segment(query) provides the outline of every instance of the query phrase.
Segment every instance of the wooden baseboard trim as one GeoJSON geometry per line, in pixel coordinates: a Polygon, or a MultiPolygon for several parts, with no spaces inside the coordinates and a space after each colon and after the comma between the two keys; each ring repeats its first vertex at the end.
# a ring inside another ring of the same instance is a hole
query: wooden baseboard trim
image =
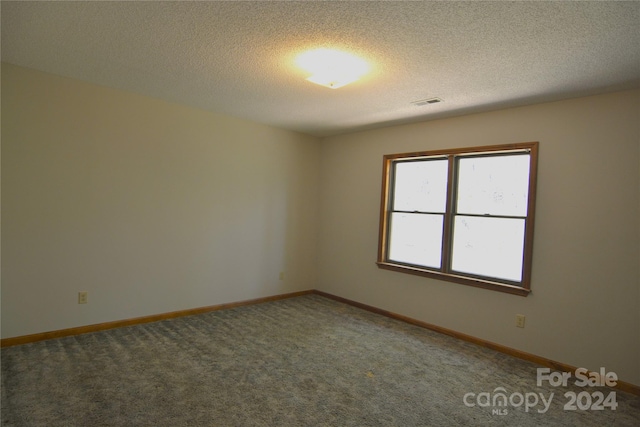
{"type": "MultiPolygon", "coordinates": [[[[558,371],[565,372],[575,372],[576,367],[512,348],[455,331],[385,310],[341,297],[321,291],[315,290],[312,293],[328,298],[371,312],[421,327],[490,349],[558,371]]],[[[615,389],[640,396],[640,386],[622,381],[617,381],[615,389]]]]}
{"type": "MultiPolygon", "coordinates": [[[[220,310],[281,300],[310,294],[314,294],[353,306],[374,313],[421,327],[490,349],[558,371],[567,372],[575,372],[576,367],[485,340],[425,322],[392,312],[317,290],[307,290],[235,302],[202,307],[128,319],[27,335],[1,339],[0,344],[1,348],[46,340],[147,323],[220,310]]],[[[640,396],[640,386],[619,380],[615,389],[640,396]]]]}
{"type": "Polygon", "coordinates": [[[313,290],[308,290],[241,301],[177,311],[128,319],[114,321],[71,328],[2,339],[0,341],[1,348],[41,341],[94,332],[140,324],[148,323],[185,316],[200,314],[208,312],[275,301],[310,294],[314,292],[313,290]]]}

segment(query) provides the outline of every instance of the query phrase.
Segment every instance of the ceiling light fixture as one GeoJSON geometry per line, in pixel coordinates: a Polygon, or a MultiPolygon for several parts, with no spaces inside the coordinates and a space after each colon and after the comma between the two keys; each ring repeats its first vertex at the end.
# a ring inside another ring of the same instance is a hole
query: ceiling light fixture
{"type": "Polygon", "coordinates": [[[365,61],[357,57],[345,52],[323,48],[301,53],[296,59],[297,66],[312,74],[306,80],[332,89],[336,89],[358,80],[369,71],[369,64],[365,61]]]}

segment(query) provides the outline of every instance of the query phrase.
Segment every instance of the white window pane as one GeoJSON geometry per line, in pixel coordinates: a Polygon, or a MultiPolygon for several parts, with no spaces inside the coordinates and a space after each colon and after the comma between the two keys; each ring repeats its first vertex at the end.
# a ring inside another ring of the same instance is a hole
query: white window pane
{"type": "Polygon", "coordinates": [[[462,214],[483,214],[514,216],[526,216],[527,211],[529,180],[529,169],[530,155],[514,155],[462,158],[459,162],[457,213],[462,214]]]}
{"type": "Polygon", "coordinates": [[[454,220],[453,252],[452,257],[452,270],[477,275],[509,280],[517,282],[522,281],[522,267],[525,227],[524,219],[487,218],[479,217],[456,216],[454,220]]]}
{"type": "Polygon", "coordinates": [[[391,217],[389,249],[389,260],[435,268],[441,268],[441,256],[443,225],[443,215],[399,213],[393,213],[391,217]]]}
{"type": "Polygon", "coordinates": [[[403,211],[444,212],[446,203],[448,170],[448,160],[434,160],[399,162],[395,164],[394,189],[394,200],[393,209],[403,211]]]}

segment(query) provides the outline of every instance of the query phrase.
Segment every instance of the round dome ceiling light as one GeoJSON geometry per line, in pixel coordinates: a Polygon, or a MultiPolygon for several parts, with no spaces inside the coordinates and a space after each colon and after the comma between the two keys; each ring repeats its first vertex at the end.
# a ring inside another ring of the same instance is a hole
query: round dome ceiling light
{"type": "Polygon", "coordinates": [[[370,68],[368,63],[362,59],[348,53],[331,49],[321,48],[302,53],[296,59],[296,63],[300,68],[312,74],[306,80],[332,89],[336,89],[358,80],[369,71],[370,68]]]}

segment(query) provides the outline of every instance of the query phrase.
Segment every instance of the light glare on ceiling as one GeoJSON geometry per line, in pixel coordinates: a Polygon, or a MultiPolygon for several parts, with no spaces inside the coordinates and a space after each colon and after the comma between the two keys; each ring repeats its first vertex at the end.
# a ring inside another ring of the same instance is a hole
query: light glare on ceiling
{"type": "Polygon", "coordinates": [[[311,74],[307,79],[308,81],[334,89],[344,86],[357,80],[369,71],[369,64],[365,61],[357,57],[345,52],[329,49],[322,48],[303,53],[297,57],[296,62],[298,66],[311,74]]]}

